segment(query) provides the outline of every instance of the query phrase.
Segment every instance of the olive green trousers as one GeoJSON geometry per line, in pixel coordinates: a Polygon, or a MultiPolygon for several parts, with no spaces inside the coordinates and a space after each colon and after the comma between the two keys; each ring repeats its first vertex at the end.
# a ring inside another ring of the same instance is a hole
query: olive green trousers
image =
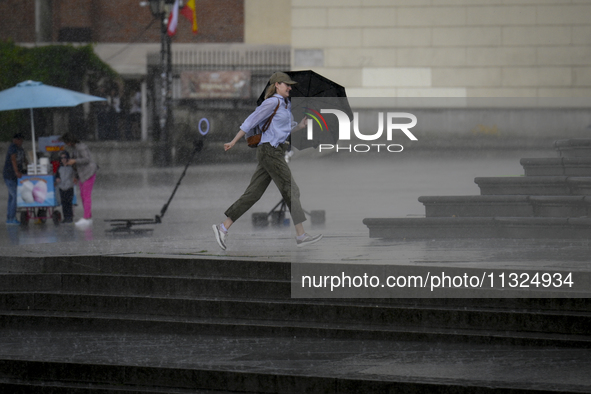
{"type": "Polygon", "coordinates": [[[294,224],[298,224],[305,221],[306,217],[300,203],[300,191],[292,176],[284,157],[287,145],[283,144],[276,148],[267,143],[258,145],[256,154],[258,165],[252,177],[249,185],[241,197],[225,211],[225,215],[235,222],[239,218],[255,204],[263,195],[272,180],[275,183],[288,207],[294,224]]]}

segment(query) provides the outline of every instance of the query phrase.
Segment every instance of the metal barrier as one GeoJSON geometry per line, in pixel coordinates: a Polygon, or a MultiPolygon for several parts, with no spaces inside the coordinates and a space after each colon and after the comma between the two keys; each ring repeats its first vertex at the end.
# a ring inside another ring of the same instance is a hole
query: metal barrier
{"type": "MultiPolygon", "coordinates": [[[[172,50],[173,99],[180,99],[180,72],[191,70],[215,71],[232,70],[246,70],[251,72],[251,90],[252,98],[258,97],[272,72],[289,70],[291,66],[291,46],[248,45],[244,44],[200,44],[194,49],[172,50]]],[[[148,53],[148,73],[153,79],[155,85],[159,85],[160,71],[160,53],[148,53]]]]}

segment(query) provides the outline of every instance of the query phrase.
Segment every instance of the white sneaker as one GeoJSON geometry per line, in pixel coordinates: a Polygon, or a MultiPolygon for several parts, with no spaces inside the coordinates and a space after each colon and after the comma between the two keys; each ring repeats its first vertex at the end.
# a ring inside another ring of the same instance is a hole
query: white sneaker
{"type": "Polygon", "coordinates": [[[304,239],[301,240],[296,237],[297,247],[302,247],[313,244],[319,241],[323,238],[323,235],[321,234],[314,236],[308,235],[310,234],[305,233],[304,235],[305,235],[304,239]]]}
{"type": "Polygon", "coordinates": [[[218,244],[222,250],[226,250],[226,243],[227,233],[225,233],[221,230],[219,225],[214,224],[212,227],[216,240],[218,244]]]}
{"type": "Polygon", "coordinates": [[[92,226],[92,219],[86,219],[82,218],[75,223],[75,226],[81,229],[85,229],[91,226],[92,226]]]}

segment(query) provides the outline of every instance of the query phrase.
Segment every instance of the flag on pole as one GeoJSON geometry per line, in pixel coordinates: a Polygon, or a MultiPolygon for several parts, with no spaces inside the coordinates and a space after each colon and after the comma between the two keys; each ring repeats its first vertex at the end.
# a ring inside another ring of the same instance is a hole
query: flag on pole
{"type": "Polygon", "coordinates": [[[191,22],[192,22],[192,30],[194,34],[196,34],[198,30],[196,11],[195,0],[188,0],[185,5],[180,11],[181,14],[191,22]]]}
{"type": "Polygon", "coordinates": [[[179,5],[179,0],[175,0],[175,4],[174,2],[173,8],[169,16],[167,28],[167,32],[169,36],[174,36],[176,33],[178,23],[179,5]]]}

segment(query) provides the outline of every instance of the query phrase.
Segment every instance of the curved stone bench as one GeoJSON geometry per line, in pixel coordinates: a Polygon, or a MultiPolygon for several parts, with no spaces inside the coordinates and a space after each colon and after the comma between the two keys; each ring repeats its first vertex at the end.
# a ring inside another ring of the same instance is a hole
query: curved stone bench
{"type": "Polygon", "coordinates": [[[591,176],[591,157],[562,157],[558,158],[524,158],[520,160],[520,164],[523,166],[526,176],[591,176]]]}
{"type": "Polygon", "coordinates": [[[554,142],[554,147],[558,152],[561,157],[591,157],[591,139],[568,139],[564,140],[558,140],[554,142]]]}

